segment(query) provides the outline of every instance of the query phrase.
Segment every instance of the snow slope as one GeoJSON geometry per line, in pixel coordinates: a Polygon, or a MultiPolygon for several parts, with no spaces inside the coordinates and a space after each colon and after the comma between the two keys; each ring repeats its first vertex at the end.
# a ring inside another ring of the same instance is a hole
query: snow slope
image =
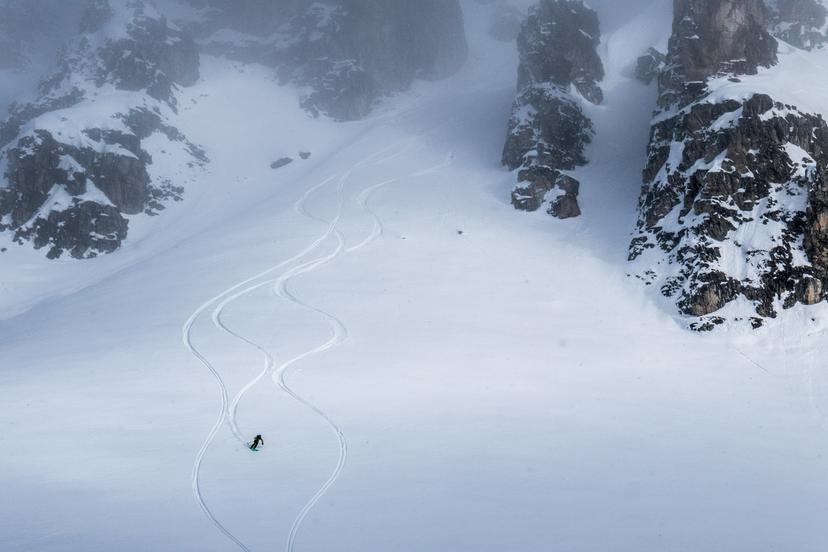
{"type": "Polygon", "coordinates": [[[639,45],[634,26],[617,29],[605,42],[630,46],[605,55],[607,104],[591,114],[598,130],[592,164],[582,169],[584,217],[575,222],[516,212],[508,204],[512,178],[498,163],[514,88],[515,54],[484,37],[486,8],[468,1],[471,61],[461,74],[445,82],[422,83],[366,121],[343,125],[305,119],[290,89],[278,88],[260,68],[207,59],[201,84],[188,91],[183,132],[207,149],[212,171],[186,201],[165,215],[164,230],[129,241],[120,253],[86,262],[50,264],[18,252],[0,267],[5,318],[0,324],[0,485],[0,543],[9,551],[146,550],[170,551],[291,550],[435,551],[612,550],[823,551],[828,543],[821,514],[828,505],[828,379],[820,367],[826,319],[803,317],[757,332],[698,336],[682,330],[637,284],[626,279],[625,245],[633,225],[649,117],[642,97],[654,93],[633,81],[630,62],[639,45]],[[303,149],[314,156],[273,172],[269,162],[303,149]],[[266,445],[254,456],[240,441],[262,432],[266,445]]]}

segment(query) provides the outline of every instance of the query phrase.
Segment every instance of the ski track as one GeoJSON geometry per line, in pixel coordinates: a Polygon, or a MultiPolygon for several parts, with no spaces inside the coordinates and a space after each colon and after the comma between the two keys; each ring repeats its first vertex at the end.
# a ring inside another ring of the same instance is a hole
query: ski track
{"type": "MultiPolygon", "coordinates": [[[[231,403],[228,414],[229,420],[232,430],[242,442],[247,444],[236,422],[238,405],[248,391],[254,387],[274,368],[275,362],[270,352],[257,343],[233,330],[225,324],[222,317],[225,310],[231,303],[261,288],[309,271],[307,267],[312,266],[311,270],[318,265],[318,259],[300,264],[279,277],[260,282],[225,298],[214,310],[212,316],[213,324],[221,331],[252,347],[260,353],[265,361],[262,371],[240,390],[231,403]]],[[[327,231],[300,253],[278,266],[280,268],[299,260],[317,249],[336,232],[336,227],[341,218],[344,201],[342,196],[346,182],[357,169],[384,163],[404,153],[404,150],[372,163],[370,162],[380,155],[396,147],[392,146],[366,158],[349,169],[340,179],[337,188],[337,198],[338,202],[336,215],[332,221],[328,221],[309,212],[306,207],[307,202],[313,194],[334,179],[329,179],[306,192],[299,201],[294,204],[294,211],[310,219],[327,225],[327,231]]]]}
{"type": "MultiPolygon", "coordinates": [[[[339,449],[339,457],[336,465],[326,481],[304,506],[295,519],[288,536],[286,550],[290,552],[294,550],[296,538],[304,520],[313,508],[336,481],[343,470],[347,459],[347,442],[341,429],[327,413],[303,397],[290,387],[285,378],[289,368],[308,358],[336,347],[348,338],[348,330],[344,323],[334,315],[302,300],[290,291],[289,284],[293,278],[313,271],[320,267],[333,262],[342,254],[356,251],[368,245],[382,235],[383,227],[381,220],[370,208],[368,204],[371,196],[383,187],[408,178],[423,176],[442,169],[451,163],[451,154],[445,161],[431,168],[400,177],[389,179],[364,189],[357,197],[356,204],[364,212],[369,213],[373,220],[373,227],[368,237],[357,245],[346,249],[344,236],[335,228],[341,217],[341,205],[334,220],[329,223],[329,231],[322,237],[326,239],[333,233],[337,240],[337,247],[333,253],[297,266],[278,278],[257,284],[225,300],[214,312],[213,321],[223,330],[255,348],[265,357],[265,367],[255,378],[244,387],[234,399],[230,409],[231,420],[235,420],[238,406],[244,395],[257,384],[273,369],[273,358],[264,348],[230,329],[223,323],[221,315],[226,305],[241,296],[267,285],[273,285],[272,293],[277,296],[324,317],[332,327],[332,336],[328,341],[287,361],[274,371],[273,380],[283,392],[313,412],[322,419],[337,438],[339,449]]],[[[298,205],[297,211],[314,220],[328,222],[308,212],[303,203],[298,205]]],[[[389,161],[400,153],[374,164],[379,164],[389,161]]],[[[343,178],[340,182],[343,187],[348,178],[343,178]]]]}
{"type": "Polygon", "coordinates": [[[286,551],[293,552],[298,532],[306,516],[336,481],[344,468],[347,457],[347,442],[342,431],[328,414],[293,390],[288,384],[285,378],[289,368],[307,358],[333,348],[345,341],[348,336],[347,327],[335,316],[300,299],[290,291],[288,284],[292,278],[307,273],[332,262],[342,254],[357,251],[367,246],[383,234],[383,225],[379,216],[369,207],[369,200],[378,190],[407,178],[422,176],[444,168],[451,163],[451,154],[439,165],[401,177],[389,179],[362,190],[356,198],[356,205],[373,220],[372,230],[366,238],[354,246],[347,248],[344,236],[337,228],[343,214],[345,185],[356,170],[385,163],[406,153],[416,136],[400,148],[399,143],[374,153],[355,164],[339,177],[337,185],[337,207],[335,217],[330,222],[307,211],[307,201],[318,191],[337,179],[333,175],[308,189],[294,204],[293,210],[309,219],[327,224],[326,231],[296,255],[234,285],[208,300],[196,309],[182,327],[182,340],[185,346],[213,376],[220,391],[220,412],[195,458],[191,474],[191,482],[194,498],[202,511],[218,530],[241,550],[250,552],[249,548],[217,519],[207,504],[202,493],[200,482],[200,469],[207,451],[226,421],[233,435],[242,445],[247,446],[247,441],[236,420],[238,407],[244,396],[268,374],[273,373],[273,380],[280,390],[319,416],[329,427],[337,438],[339,449],[337,464],[328,479],[305,505],[294,520],[286,544],[286,551]],[[225,309],[234,302],[267,285],[272,285],[273,294],[320,315],[326,319],[331,327],[332,335],[328,341],[289,360],[276,369],[273,356],[266,348],[227,326],[222,318],[225,309]],[[199,318],[212,306],[212,324],[221,331],[255,349],[263,358],[263,367],[259,374],[244,386],[230,402],[227,387],[219,371],[195,345],[192,336],[193,327],[199,318]],[[301,260],[322,246],[333,234],[338,243],[333,253],[296,265],[275,279],[260,280],[301,260]],[[399,150],[386,157],[382,155],[394,149],[399,150]]]}
{"type": "MultiPolygon", "coordinates": [[[[200,478],[200,469],[207,451],[215,439],[221,427],[229,417],[231,430],[236,439],[246,446],[246,441],[229,409],[229,392],[221,375],[215,367],[193,343],[192,334],[193,327],[202,314],[217,302],[221,302],[222,307],[218,313],[214,312],[213,319],[223,330],[255,347],[265,355],[266,368],[257,379],[247,385],[245,390],[254,386],[256,382],[264,377],[273,363],[271,355],[258,345],[222,326],[220,316],[221,312],[230,302],[243,296],[253,290],[238,292],[244,287],[286,267],[314,251],[331,235],[336,224],[332,221],[327,231],[296,255],[234,285],[206,301],[195,310],[182,327],[182,341],[187,349],[202,365],[208,369],[215,380],[220,392],[220,412],[198,452],[194,461],[191,473],[191,485],[194,497],[199,507],[208,519],[215,527],[241,550],[251,552],[247,546],[218,520],[207,504],[201,491],[200,478]]],[[[341,215],[342,203],[341,192],[348,177],[358,168],[368,165],[378,157],[398,146],[393,145],[370,155],[350,168],[340,179],[339,183],[337,223],[341,215]]],[[[295,211],[315,220],[323,220],[308,213],[304,205],[314,193],[336,179],[336,176],[331,176],[307,190],[294,205],[295,211]]],[[[241,397],[237,396],[233,403],[233,415],[241,397]]],[[[389,157],[397,156],[400,152],[389,157]]]]}
{"type": "Polygon", "coordinates": [[[321,266],[334,262],[341,254],[356,251],[366,246],[381,236],[383,231],[382,221],[368,206],[371,195],[386,186],[404,179],[422,176],[435,172],[451,164],[452,154],[445,161],[431,168],[413,173],[407,176],[390,179],[369,187],[362,191],[357,197],[357,204],[363,212],[368,212],[374,220],[373,229],[367,238],[354,247],[346,249],[344,237],[339,231],[335,231],[338,243],[336,251],[327,257],[298,270],[294,274],[278,279],[272,290],[277,296],[310,310],[326,318],[332,328],[332,337],[326,342],[316,348],[309,350],[286,362],[275,371],[273,378],[281,390],[316,414],[326,423],[337,439],[339,448],[339,457],[337,463],[328,478],[304,506],[295,519],[289,532],[285,548],[285,552],[294,552],[296,539],[304,521],[319,501],[336,482],[344,469],[348,454],[347,441],[342,430],[326,412],[296,392],[287,382],[286,377],[290,368],[308,357],[327,351],[341,344],[347,339],[348,331],[343,322],[331,313],[309,304],[290,291],[289,284],[293,277],[312,271],[321,266]]]}
{"type": "MultiPolygon", "coordinates": [[[[206,452],[228,417],[228,390],[220,374],[212,364],[195,346],[192,340],[192,327],[200,316],[215,303],[258,279],[278,270],[300,258],[311,251],[324,240],[319,239],[295,256],[282,262],[231,287],[202,304],[190,317],[184,325],[182,331],[182,338],[186,348],[209,370],[215,379],[220,391],[221,399],[221,406],[219,416],[209,432],[198,453],[194,462],[191,474],[191,483],[194,497],[202,511],[218,530],[243,551],[250,552],[249,548],[245,545],[215,517],[206,502],[201,491],[199,478],[201,465],[206,452]]],[[[306,191],[297,204],[304,202],[317,190],[332,181],[336,177],[330,177],[306,191]]],[[[231,423],[231,429],[235,437],[246,445],[245,439],[235,424],[231,423]]]]}

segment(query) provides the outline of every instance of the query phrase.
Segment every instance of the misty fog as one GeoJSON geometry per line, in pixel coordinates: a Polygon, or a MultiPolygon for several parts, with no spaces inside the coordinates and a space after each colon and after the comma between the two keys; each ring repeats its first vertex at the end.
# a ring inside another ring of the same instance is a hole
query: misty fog
{"type": "MultiPolygon", "coordinates": [[[[1,0],[0,5],[0,45],[5,55],[0,57],[0,71],[13,69],[13,72],[3,73],[3,85],[0,89],[0,111],[4,111],[10,102],[34,95],[37,82],[55,71],[59,49],[77,33],[85,0],[1,0]]],[[[220,0],[146,0],[174,20],[177,15],[185,14],[195,6],[200,9],[215,7],[223,8],[222,23],[240,31],[262,36],[272,33],[297,7],[303,5],[303,0],[247,0],[232,2],[220,0]]],[[[599,12],[603,32],[610,32],[652,5],[661,5],[665,10],[670,10],[670,0],[593,0],[589,3],[599,12]]],[[[491,0],[496,4],[514,6],[525,12],[534,0],[491,0]]],[[[372,0],[365,0],[367,6],[372,0]]]]}

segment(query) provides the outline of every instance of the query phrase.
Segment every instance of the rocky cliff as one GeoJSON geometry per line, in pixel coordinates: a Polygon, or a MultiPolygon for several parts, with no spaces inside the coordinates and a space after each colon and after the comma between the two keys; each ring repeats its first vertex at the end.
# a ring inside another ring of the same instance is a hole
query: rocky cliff
{"type": "Polygon", "coordinates": [[[593,125],[582,109],[582,102],[600,103],[604,98],[599,84],[604,74],[602,64],[596,50],[600,40],[600,28],[597,14],[578,0],[542,0],[536,7],[532,8],[518,38],[520,61],[518,73],[518,93],[509,123],[509,131],[503,154],[503,162],[510,170],[517,171],[518,184],[512,192],[512,203],[516,209],[534,211],[545,208],[548,213],[559,218],[570,218],[581,214],[578,198],[580,183],[566,173],[587,162],[583,152],[593,138],[593,125]]]}
{"type": "Polygon", "coordinates": [[[172,126],[176,108],[175,87],[193,84],[198,77],[198,56],[191,38],[174,26],[148,4],[139,0],[122,1],[92,0],[86,4],[81,33],[63,53],[60,71],[40,85],[41,95],[35,102],[11,107],[10,116],[0,126],[0,231],[12,232],[17,242],[31,241],[36,248],[48,247],[48,257],[57,257],[66,252],[79,259],[115,250],[128,235],[128,216],[143,213],[152,214],[163,208],[164,199],[179,199],[183,190],[163,175],[152,175],[152,157],[156,150],[179,152],[193,167],[204,161],[203,153],[172,126]]]}
{"type": "Polygon", "coordinates": [[[826,287],[825,214],[823,173],[828,165],[828,128],[821,116],[801,112],[797,107],[780,103],[757,88],[753,94],[728,93],[728,85],[777,62],[776,41],[767,31],[766,7],[758,0],[676,0],[674,23],[666,67],[659,76],[660,97],[652,128],[637,231],[629,251],[639,279],[656,287],[686,315],[694,329],[709,329],[726,320],[748,320],[755,326],[798,303],[811,304],[824,300],[826,287]]]}
{"type": "Polygon", "coordinates": [[[666,56],[651,46],[644,55],[640,56],[637,60],[635,74],[637,79],[646,84],[649,85],[657,78],[665,66],[666,56]]]}
{"type": "Polygon", "coordinates": [[[768,6],[770,15],[771,31],[777,37],[801,49],[810,50],[823,47],[828,39],[828,10],[822,0],[768,0],[768,6]]]}
{"type": "Polygon", "coordinates": [[[232,22],[249,34],[228,36],[224,31],[212,32],[221,24],[209,23],[200,27],[201,41],[207,51],[250,61],[257,61],[276,68],[282,82],[292,82],[307,89],[301,104],[314,114],[322,113],[339,120],[352,120],[366,117],[383,95],[406,89],[414,79],[440,79],[451,75],[463,65],[467,56],[463,16],[459,0],[331,0],[324,2],[299,2],[284,0],[275,3],[251,1],[243,2],[241,11],[235,3],[213,0],[211,18],[232,22]],[[252,27],[246,20],[257,18],[260,22],[252,27]],[[259,36],[249,35],[251,29],[259,29],[259,36]]]}
{"type": "Polygon", "coordinates": [[[1,67],[14,65],[19,57],[20,33],[6,32],[18,19],[30,27],[61,20],[61,32],[48,28],[45,34],[64,37],[64,27],[77,28],[62,54],[58,71],[41,83],[37,99],[13,105],[0,125],[0,232],[10,233],[16,242],[46,249],[48,256],[91,257],[116,250],[128,235],[130,218],[162,211],[168,201],[181,199],[186,184],[193,181],[207,157],[176,128],[179,90],[198,81],[200,51],[271,65],[283,83],[292,82],[303,92],[302,105],[313,114],[323,113],[341,121],[365,117],[383,96],[409,87],[415,79],[441,79],[461,68],[468,56],[460,0],[327,0],[315,2],[288,0],[86,0],[77,3],[60,0],[16,0],[3,7],[0,25],[1,67]],[[176,158],[177,175],[164,174],[152,161],[159,155],[176,158]],[[165,9],[177,15],[175,23],[162,14],[165,9]]]}

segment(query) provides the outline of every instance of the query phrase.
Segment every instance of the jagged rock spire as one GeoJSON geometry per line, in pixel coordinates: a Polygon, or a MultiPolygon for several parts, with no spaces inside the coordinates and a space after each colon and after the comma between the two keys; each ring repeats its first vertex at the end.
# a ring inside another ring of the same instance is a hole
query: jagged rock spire
{"type": "Polygon", "coordinates": [[[582,109],[582,101],[600,104],[604,96],[598,82],[604,77],[604,69],[596,50],[600,40],[600,27],[597,15],[580,0],[543,0],[532,9],[518,39],[520,62],[518,73],[518,94],[509,124],[509,134],[504,148],[503,163],[512,170],[518,170],[518,184],[512,195],[512,203],[517,209],[535,211],[545,205],[548,213],[559,218],[570,218],[581,214],[578,198],[580,182],[565,173],[587,163],[584,152],[593,135],[592,123],[582,109]],[[573,87],[578,95],[570,92],[573,87]]]}

